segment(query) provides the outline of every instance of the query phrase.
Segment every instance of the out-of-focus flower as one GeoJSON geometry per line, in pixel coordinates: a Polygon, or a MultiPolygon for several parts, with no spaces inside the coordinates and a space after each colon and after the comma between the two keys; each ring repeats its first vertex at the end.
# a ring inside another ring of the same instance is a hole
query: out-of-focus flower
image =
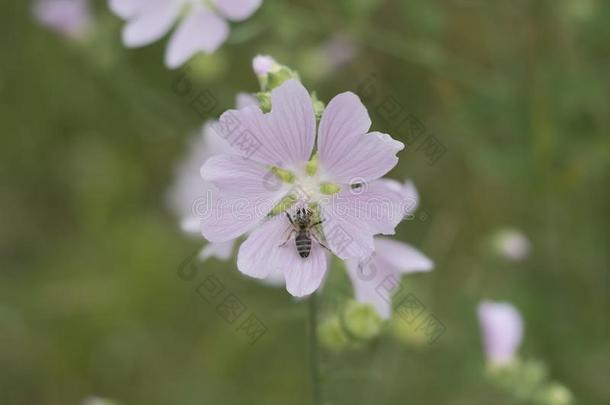
{"type": "MultiPolygon", "coordinates": [[[[391,315],[392,310],[391,301],[391,295],[398,288],[401,275],[410,273],[430,271],[433,267],[433,262],[427,257],[410,245],[383,237],[375,237],[375,250],[371,257],[364,260],[350,259],[346,261],[348,273],[353,285],[356,299],[360,302],[372,305],[383,319],[388,319],[391,315]]],[[[418,205],[419,196],[412,181],[407,181],[403,184],[393,180],[382,180],[383,184],[392,192],[398,193],[403,202],[405,216],[414,213],[418,205]]]]}
{"type": "Polygon", "coordinates": [[[233,21],[241,21],[249,17],[260,7],[262,0],[211,0],[207,2],[196,0],[109,0],[111,11],[128,22],[123,31],[123,43],[128,47],[141,47],[157,41],[167,33],[174,25],[176,21],[180,20],[178,27],[173,34],[166,49],[165,63],[170,69],[179,67],[198,52],[212,53],[216,51],[228,37],[229,31],[229,25],[225,19],[233,21]]]}
{"type": "Polygon", "coordinates": [[[90,7],[89,0],[36,0],[33,5],[33,14],[35,18],[40,24],[53,30],[65,37],[70,39],[77,40],[84,38],[91,26],[93,21],[92,12],[90,7]]]}
{"type": "Polygon", "coordinates": [[[258,55],[253,59],[252,66],[253,70],[256,75],[260,77],[268,74],[275,67],[279,67],[276,61],[271,56],[265,55],[258,55]]]}
{"type": "Polygon", "coordinates": [[[313,293],[320,285],[328,268],[324,246],[341,259],[370,257],[374,248],[373,236],[377,234],[391,234],[404,215],[400,193],[390,192],[385,184],[377,180],[398,163],[397,153],[405,146],[384,133],[368,133],[371,122],[365,107],[354,93],[348,92],[336,96],[328,105],[320,121],[317,140],[317,153],[312,157],[316,135],[316,123],[311,97],[298,80],[288,80],[271,92],[271,112],[265,115],[258,106],[228,111],[221,116],[219,125],[226,131],[225,136],[241,156],[225,154],[210,158],[202,169],[203,178],[218,186],[218,192],[212,202],[212,213],[202,220],[202,232],[205,238],[213,242],[226,242],[251,231],[238,253],[238,269],[249,276],[264,279],[277,270],[284,274],[287,289],[293,296],[303,296],[313,293]],[[281,181],[271,188],[266,181],[270,176],[281,181]],[[298,247],[295,235],[300,235],[298,247]]]}
{"type": "Polygon", "coordinates": [[[478,307],[478,317],[481,328],[484,348],[488,360],[494,365],[502,366],[510,364],[515,358],[523,337],[523,323],[521,315],[513,305],[507,302],[500,302],[482,301],[478,307]]]}
{"type": "MultiPolygon", "coordinates": [[[[168,201],[169,205],[180,219],[181,228],[185,233],[201,235],[200,226],[201,216],[206,213],[200,211],[208,209],[207,205],[213,189],[212,185],[201,178],[200,171],[201,165],[212,156],[225,153],[232,153],[233,149],[214,130],[215,121],[211,121],[204,124],[202,131],[190,140],[188,149],[189,153],[185,160],[177,168],[175,181],[168,193],[168,201]]],[[[199,254],[199,258],[203,260],[213,257],[223,260],[229,259],[233,251],[234,240],[230,240],[220,243],[208,243],[199,254]]],[[[253,96],[241,93],[237,97],[237,108],[243,108],[250,105],[256,105],[256,100],[253,96]]]]}
{"type": "Polygon", "coordinates": [[[359,50],[351,37],[347,35],[339,33],[334,35],[322,45],[322,51],[328,71],[336,70],[353,60],[359,50]]]}
{"type": "Polygon", "coordinates": [[[519,230],[507,228],[499,230],[494,236],[492,241],[494,249],[499,255],[509,260],[516,261],[524,260],[528,255],[530,251],[530,243],[527,237],[519,230]]]}
{"type": "Polygon", "coordinates": [[[108,399],[103,398],[99,397],[95,397],[91,396],[93,397],[87,397],[82,403],[82,405],[116,405],[116,403],[115,402],[108,399]]]}

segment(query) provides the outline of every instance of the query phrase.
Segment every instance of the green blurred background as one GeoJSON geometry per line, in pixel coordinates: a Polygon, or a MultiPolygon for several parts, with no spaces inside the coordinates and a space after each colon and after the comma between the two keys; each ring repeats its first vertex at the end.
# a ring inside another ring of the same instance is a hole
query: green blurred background
{"type": "MultiPolygon", "coordinates": [[[[250,59],[263,52],[300,71],[304,84],[326,102],[340,91],[354,90],[373,73],[380,97],[393,97],[442,143],[447,152],[434,164],[415,146],[402,152],[400,164],[389,174],[395,179],[413,178],[421,194],[420,216],[399,226],[398,237],[416,246],[436,262],[434,272],[405,278],[404,283],[446,327],[446,332],[432,346],[403,341],[388,332],[357,350],[322,351],[323,394],[328,404],[513,404],[511,397],[486,381],[475,307],[482,298],[510,300],[522,311],[527,329],[521,355],[545,361],[553,378],[568,386],[579,404],[610,404],[609,250],[610,162],[610,2],[602,0],[520,0],[509,2],[473,0],[347,1],[266,1],[251,20],[233,25],[230,40],[215,54],[191,61],[193,83],[219,100],[209,119],[233,105],[236,92],[259,90],[250,59]],[[499,259],[489,251],[489,237],[506,226],[520,228],[531,240],[531,255],[519,264],[499,259]],[[357,49],[352,60],[335,69],[323,45],[338,32],[357,49]]],[[[28,1],[4,0],[0,17],[0,132],[0,404],[77,404],[94,394],[125,404],[308,404],[312,401],[307,346],[307,304],[293,300],[284,289],[267,287],[238,273],[234,261],[197,263],[197,278],[185,281],[176,275],[180,264],[202,246],[202,240],[183,236],[165,201],[176,165],[184,155],[189,137],[198,131],[203,120],[171,86],[179,73],[163,67],[164,40],[141,50],[125,50],[120,43],[121,21],[111,15],[102,1],[96,3],[96,27],[89,38],[81,44],[67,41],[33,22],[28,1]],[[195,292],[206,274],[215,274],[269,329],[254,346],[195,292]]],[[[333,263],[331,282],[322,292],[322,316],[331,312],[340,290],[349,289],[341,265],[333,263]]],[[[369,104],[374,129],[404,137],[369,104]]]]}

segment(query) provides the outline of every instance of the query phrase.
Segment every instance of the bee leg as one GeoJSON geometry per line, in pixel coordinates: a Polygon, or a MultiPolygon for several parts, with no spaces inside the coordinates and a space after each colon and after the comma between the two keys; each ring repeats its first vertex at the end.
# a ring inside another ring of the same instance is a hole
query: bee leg
{"type": "Polygon", "coordinates": [[[287,237],[283,243],[278,246],[279,247],[284,247],[288,242],[291,238],[295,231],[294,229],[290,228],[289,227],[290,231],[287,237]]]}
{"type": "Polygon", "coordinates": [[[312,232],[311,235],[312,239],[313,239],[321,246],[327,250],[332,253],[332,252],[329,247],[328,247],[320,241],[318,237],[312,232]]]}
{"type": "Polygon", "coordinates": [[[296,226],[295,225],[289,213],[287,212],[286,211],[286,215],[290,222],[292,226],[296,226]]]}

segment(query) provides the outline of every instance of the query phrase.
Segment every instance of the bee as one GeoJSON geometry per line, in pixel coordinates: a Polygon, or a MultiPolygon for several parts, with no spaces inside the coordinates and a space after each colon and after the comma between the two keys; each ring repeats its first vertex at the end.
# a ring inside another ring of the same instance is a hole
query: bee
{"type": "Polygon", "coordinates": [[[279,247],[284,247],[295,233],[295,243],[297,252],[301,258],[307,258],[310,254],[312,246],[312,239],[313,239],[324,248],[328,249],[325,245],[321,243],[317,237],[312,232],[312,228],[322,223],[322,220],[315,222],[312,221],[312,211],[308,208],[300,208],[296,210],[294,220],[288,212],[285,213],[290,223],[292,228],[286,240],[279,247]]]}

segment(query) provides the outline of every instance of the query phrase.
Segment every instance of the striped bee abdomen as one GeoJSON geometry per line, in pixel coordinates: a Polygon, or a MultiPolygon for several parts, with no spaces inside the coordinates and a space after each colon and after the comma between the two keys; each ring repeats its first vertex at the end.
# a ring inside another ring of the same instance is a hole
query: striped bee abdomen
{"type": "Polygon", "coordinates": [[[295,238],[296,249],[301,258],[306,258],[309,256],[311,249],[312,243],[311,239],[308,234],[306,230],[300,230],[297,234],[295,238]]]}

